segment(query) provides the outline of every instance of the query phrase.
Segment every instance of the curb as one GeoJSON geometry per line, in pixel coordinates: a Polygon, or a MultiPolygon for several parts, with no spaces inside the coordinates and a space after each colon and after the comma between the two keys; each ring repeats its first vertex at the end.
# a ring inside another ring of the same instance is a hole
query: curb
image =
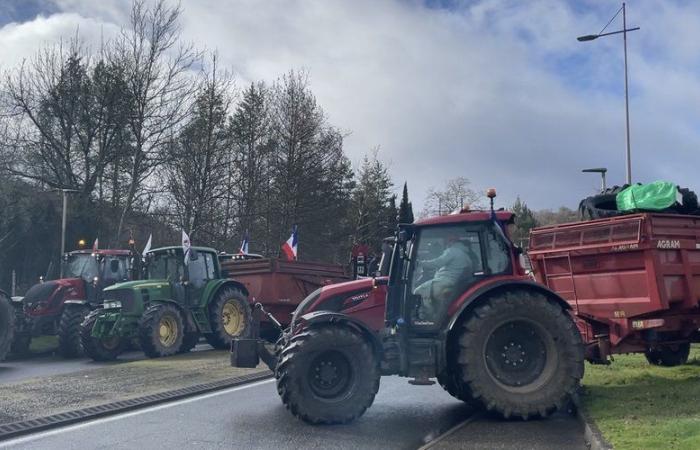
{"type": "Polygon", "coordinates": [[[581,392],[571,398],[576,408],[576,417],[582,424],[584,428],[584,438],[586,442],[591,450],[613,450],[614,448],[604,437],[593,419],[585,410],[580,399],[581,392]]]}
{"type": "Polygon", "coordinates": [[[121,413],[141,408],[146,407],[229,388],[270,378],[274,375],[268,370],[244,375],[230,379],[197,385],[131,399],[70,411],[48,416],[0,425],[0,442],[7,439],[60,427],[76,423],[121,413]]]}

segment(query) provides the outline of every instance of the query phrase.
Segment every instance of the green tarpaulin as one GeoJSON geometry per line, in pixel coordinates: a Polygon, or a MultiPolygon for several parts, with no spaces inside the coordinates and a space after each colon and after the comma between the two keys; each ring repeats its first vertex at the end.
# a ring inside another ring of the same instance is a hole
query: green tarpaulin
{"type": "Polygon", "coordinates": [[[617,194],[616,201],[618,210],[623,211],[641,210],[656,211],[663,210],[672,206],[676,203],[682,203],[682,197],[674,183],[663,181],[658,181],[648,184],[638,184],[630,186],[617,194]]]}

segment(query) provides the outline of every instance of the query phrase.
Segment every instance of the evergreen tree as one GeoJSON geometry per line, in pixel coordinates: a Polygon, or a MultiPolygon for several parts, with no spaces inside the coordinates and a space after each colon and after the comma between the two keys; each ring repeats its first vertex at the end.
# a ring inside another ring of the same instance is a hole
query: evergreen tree
{"type": "Polygon", "coordinates": [[[401,202],[399,208],[399,223],[414,223],[414,216],[412,207],[412,203],[410,202],[408,197],[407,182],[404,183],[404,184],[401,202]]]}
{"type": "Polygon", "coordinates": [[[515,229],[511,238],[514,243],[522,247],[526,244],[529,238],[529,234],[530,230],[538,225],[537,221],[533,212],[528,206],[517,197],[516,201],[512,208],[512,211],[515,215],[515,229]]]}

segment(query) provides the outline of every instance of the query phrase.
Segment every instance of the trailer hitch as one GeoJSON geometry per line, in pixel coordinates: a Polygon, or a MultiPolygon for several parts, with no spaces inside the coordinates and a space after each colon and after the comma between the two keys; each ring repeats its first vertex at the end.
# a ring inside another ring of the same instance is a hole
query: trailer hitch
{"type": "Polygon", "coordinates": [[[270,313],[266,311],[261,303],[257,302],[254,305],[252,331],[252,338],[234,338],[231,343],[231,364],[233,367],[246,368],[253,368],[257,367],[261,359],[274,373],[277,363],[277,356],[267,348],[265,340],[261,339],[260,334],[260,315],[265,314],[273,325],[283,332],[282,324],[270,313]]]}

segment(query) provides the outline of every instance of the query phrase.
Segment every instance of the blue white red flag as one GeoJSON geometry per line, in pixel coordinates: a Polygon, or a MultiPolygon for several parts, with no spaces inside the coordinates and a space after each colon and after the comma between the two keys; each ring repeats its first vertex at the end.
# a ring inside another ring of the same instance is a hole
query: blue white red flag
{"type": "Polygon", "coordinates": [[[239,254],[247,255],[249,252],[249,235],[247,231],[246,232],[244,236],[239,250],[239,254]]]}
{"type": "Polygon", "coordinates": [[[298,242],[297,233],[297,226],[294,224],[291,235],[287,241],[282,245],[282,252],[287,260],[297,260],[297,246],[298,242]]]}
{"type": "Polygon", "coordinates": [[[149,237],[145,247],[142,253],[143,257],[144,256],[150,251],[152,244],[152,233],[149,237]]]}

